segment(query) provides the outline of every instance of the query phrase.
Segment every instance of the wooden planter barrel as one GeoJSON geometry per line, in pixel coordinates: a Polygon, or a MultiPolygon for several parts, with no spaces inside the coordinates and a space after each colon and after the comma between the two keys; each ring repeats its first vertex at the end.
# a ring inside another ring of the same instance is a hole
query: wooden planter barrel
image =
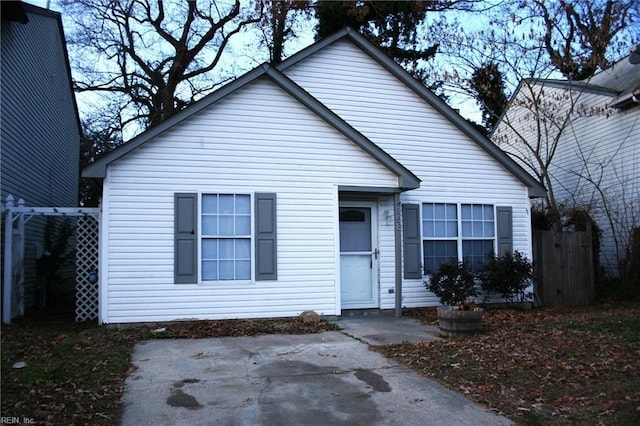
{"type": "Polygon", "coordinates": [[[458,310],[457,307],[447,306],[437,307],[437,313],[440,331],[442,335],[451,337],[454,336],[475,334],[481,331],[482,325],[483,308],[475,308],[475,310],[471,311],[458,310]]]}

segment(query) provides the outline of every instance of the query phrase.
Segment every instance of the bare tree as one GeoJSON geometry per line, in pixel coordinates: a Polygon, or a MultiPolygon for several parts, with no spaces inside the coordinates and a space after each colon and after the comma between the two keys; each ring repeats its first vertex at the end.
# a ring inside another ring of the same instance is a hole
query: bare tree
{"type": "Polygon", "coordinates": [[[262,33],[263,42],[267,47],[269,51],[270,62],[276,64],[282,61],[285,56],[285,46],[288,41],[297,37],[299,32],[311,30],[302,25],[303,21],[308,21],[312,13],[312,3],[306,0],[266,0],[261,2],[264,6],[264,14],[259,26],[262,33]]]}
{"type": "Polygon", "coordinates": [[[553,175],[553,169],[560,144],[565,142],[574,122],[580,116],[598,113],[581,102],[583,91],[572,90],[571,83],[562,83],[556,86],[557,82],[552,80],[523,79],[516,95],[512,100],[507,111],[502,117],[495,132],[492,136],[492,140],[520,164],[546,188],[545,209],[553,226],[557,229],[562,229],[562,208],[556,196],[556,186],[558,182],[553,175]]]}
{"type": "Polygon", "coordinates": [[[560,142],[572,135],[574,122],[582,117],[608,114],[602,109],[585,102],[583,91],[575,90],[589,81],[578,81],[575,76],[586,77],[607,64],[610,58],[618,59],[628,52],[629,43],[636,34],[632,25],[640,9],[640,4],[627,1],[616,2],[579,0],[572,2],[547,2],[535,0],[516,3],[508,2],[487,12],[487,26],[478,31],[469,31],[462,25],[448,30],[446,39],[440,45],[440,58],[450,59],[444,64],[450,68],[444,76],[446,90],[464,99],[471,97],[482,106],[484,123],[499,122],[500,128],[493,133],[493,140],[545,186],[548,192],[544,205],[556,228],[561,228],[561,213],[563,201],[556,198],[559,181],[554,179],[552,171],[558,161],[556,157],[560,142]],[[496,88],[490,84],[478,85],[474,78],[488,65],[493,64],[502,73],[505,93],[512,96],[508,112],[502,115],[505,106],[490,104],[495,100],[496,88]],[[592,32],[599,25],[605,26],[592,32]],[[547,13],[541,13],[542,7],[547,13]]]}
{"type": "Polygon", "coordinates": [[[543,39],[545,48],[553,64],[565,77],[575,80],[582,80],[592,76],[596,71],[605,69],[611,64],[607,57],[608,50],[615,36],[634,22],[638,17],[638,2],[634,0],[560,0],[551,2],[542,0],[534,0],[530,3],[531,9],[531,16],[539,15],[542,19],[545,31],[543,39]]]}
{"type": "Polygon", "coordinates": [[[223,53],[232,37],[248,25],[258,22],[261,18],[260,10],[252,12],[247,16],[241,9],[239,0],[230,4],[212,1],[116,0],[64,0],[64,13],[74,21],[67,29],[75,75],[75,89],[80,92],[89,91],[116,95],[121,102],[122,126],[135,122],[140,129],[154,125],[171,116],[213,89],[227,78],[214,72],[221,64],[223,53]]]}
{"type": "Polygon", "coordinates": [[[638,243],[634,238],[640,231],[640,168],[638,164],[639,156],[633,157],[639,148],[637,137],[640,131],[638,122],[621,126],[626,130],[611,150],[603,148],[597,143],[574,143],[578,167],[564,170],[567,173],[575,175],[577,182],[576,188],[570,190],[575,204],[581,203],[597,221],[605,226],[610,240],[604,243],[612,246],[616,264],[621,279],[628,279],[640,265],[634,265],[634,244],[638,243]]]}
{"type": "MultiPolygon", "coordinates": [[[[116,148],[123,143],[122,134],[119,122],[115,118],[108,115],[103,115],[105,111],[113,110],[116,108],[106,108],[100,113],[96,113],[82,120],[83,133],[80,142],[80,169],[82,169],[95,161],[95,160],[116,148]]],[[[79,192],[78,197],[80,205],[86,207],[94,207],[98,206],[101,196],[101,187],[90,179],[80,177],[79,182],[79,192]]]]}

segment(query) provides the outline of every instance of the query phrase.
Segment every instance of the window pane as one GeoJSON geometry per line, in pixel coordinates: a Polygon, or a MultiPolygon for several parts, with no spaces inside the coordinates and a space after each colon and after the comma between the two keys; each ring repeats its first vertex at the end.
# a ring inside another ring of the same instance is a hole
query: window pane
{"type": "Polygon", "coordinates": [[[219,239],[219,259],[234,259],[234,239],[219,239]]]}
{"type": "Polygon", "coordinates": [[[202,259],[218,259],[218,239],[206,239],[202,241],[202,259]]]}
{"type": "Polygon", "coordinates": [[[236,259],[250,259],[251,255],[251,250],[250,239],[236,239],[235,242],[235,255],[236,259]]]}
{"type": "Polygon", "coordinates": [[[218,234],[217,220],[218,220],[216,215],[207,215],[202,217],[202,234],[209,236],[217,236],[218,234]]]}
{"type": "Polygon", "coordinates": [[[251,278],[250,265],[250,261],[237,261],[235,265],[236,267],[235,273],[236,277],[234,277],[238,280],[248,280],[251,278]]]}
{"type": "Polygon", "coordinates": [[[493,237],[494,235],[494,223],[492,222],[485,222],[484,225],[484,232],[483,236],[486,237],[493,237]]]}
{"type": "Polygon", "coordinates": [[[482,222],[478,222],[474,221],[473,224],[473,235],[471,236],[478,237],[482,237],[483,235],[483,228],[484,230],[483,224],[482,222]]]}
{"type": "Polygon", "coordinates": [[[366,214],[364,210],[346,209],[340,209],[340,213],[339,222],[366,222],[367,220],[366,214]]]}
{"type": "Polygon", "coordinates": [[[427,237],[431,237],[435,236],[434,231],[434,226],[433,221],[423,221],[423,236],[429,238],[427,237]]]}
{"type": "Polygon", "coordinates": [[[472,218],[471,211],[471,205],[465,204],[464,203],[461,207],[461,210],[462,220],[469,220],[472,218]]]}
{"type": "Polygon", "coordinates": [[[217,213],[217,195],[203,195],[202,198],[202,212],[205,213],[217,213]]]}
{"type": "Polygon", "coordinates": [[[217,261],[202,261],[202,280],[205,281],[218,280],[217,261]]]}
{"type": "Polygon", "coordinates": [[[463,256],[463,262],[469,267],[472,272],[479,272],[483,270],[486,264],[488,254],[493,252],[493,240],[467,240],[462,242],[463,256]]]}
{"type": "Polygon", "coordinates": [[[484,220],[489,220],[493,221],[494,217],[494,210],[492,205],[485,205],[483,206],[484,212],[484,220]]]}
{"type": "Polygon", "coordinates": [[[431,203],[426,203],[428,204],[423,204],[423,219],[426,220],[430,220],[434,218],[434,205],[431,203]]]}
{"type": "Polygon", "coordinates": [[[250,196],[248,195],[236,195],[236,208],[235,210],[236,214],[250,214],[250,196]]]}
{"type": "Polygon", "coordinates": [[[227,260],[223,261],[220,261],[219,266],[219,279],[222,280],[233,280],[234,278],[234,263],[236,263],[232,260],[225,261],[227,260]]]}
{"type": "Polygon", "coordinates": [[[434,241],[423,241],[424,265],[424,273],[429,274],[433,273],[441,263],[457,260],[457,254],[456,241],[434,241]]]}
{"type": "Polygon", "coordinates": [[[472,235],[472,222],[470,221],[463,221],[462,224],[462,236],[465,237],[471,237],[472,235]]]}
{"type": "Polygon", "coordinates": [[[482,205],[473,205],[473,213],[472,211],[473,219],[476,220],[481,220],[482,218],[482,205]]]}
{"type": "Polygon", "coordinates": [[[436,219],[443,219],[446,217],[445,214],[445,205],[443,204],[435,204],[434,217],[436,219]]]}
{"type": "Polygon", "coordinates": [[[250,235],[251,231],[250,216],[236,216],[235,221],[235,235],[239,236],[243,236],[250,235]]]}
{"type": "Polygon", "coordinates": [[[446,215],[447,219],[456,219],[457,221],[457,208],[456,204],[447,204],[446,207],[446,215]]]}
{"type": "Polygon", "coordinates": [[[457,235],[457,222],[455,221],[448,221],[447,224],[447,228],[446,235],[449,237],[456,237],[457,235]]]}
{"type": "Polygon", "coordinates": [[[219,218],[219,235],[224,236],[231,236],[235,235],[234,230],[234,217],[230,215],[220,215],[219,218]]]}
{"type": "Polygon", "coordinates": [[[447,235],[446,222],[442,221],[436,221],[435,224],[435,236],[438,237],[446,237],[447,235]]]}
{"type": "Polygon", "coordinates": [[[234,212],[234,195],[223,194],[219,196],[219,213],[225,213],[229,214],[234,212]]]}

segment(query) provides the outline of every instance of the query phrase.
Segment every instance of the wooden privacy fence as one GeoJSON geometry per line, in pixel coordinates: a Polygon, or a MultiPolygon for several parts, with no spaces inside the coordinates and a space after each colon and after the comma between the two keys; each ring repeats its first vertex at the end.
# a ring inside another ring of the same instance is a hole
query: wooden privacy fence
{"type": "Polygon", "coordinates": [[[590,304],[594,298],[594,273],[591,236],[590,232],[572,232],[536,231],[534,243],[535,272],[536,276],[536,293],[542,305],[583,305],[590,304]]]}

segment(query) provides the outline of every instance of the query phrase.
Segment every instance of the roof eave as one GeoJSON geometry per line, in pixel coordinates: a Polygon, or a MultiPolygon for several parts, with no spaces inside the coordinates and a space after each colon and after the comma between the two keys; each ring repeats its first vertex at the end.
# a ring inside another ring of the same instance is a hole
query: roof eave
{"type": "Polygon", "coordinates": [[[419,96],[473,140],[491,156],[529,188],[530,196],[539,197],[546,195],[546,190],[529,174],[516,163],[504,152],[472,126],[459,114],[417,80],[409,74],[399,65],[385,55],[362,36],[355,31],[348,29],[345,35],[364,51],[381,64],[384,68],[414,91],[419,96]]]}
{"type": "Polygon", "coordinates": [[[265,74],[265,69],[262,67],[258,67],[230,83],[222,87],[204,98],[158,124],[150,128],[92,163],[82,170],[82,177],[104,179],[106,175],[106,170],[109,165],[123,156],[136,149],[149,140],[167,131],[193,115],[198,113],[227,96],[255,80],[265,74]]]}

